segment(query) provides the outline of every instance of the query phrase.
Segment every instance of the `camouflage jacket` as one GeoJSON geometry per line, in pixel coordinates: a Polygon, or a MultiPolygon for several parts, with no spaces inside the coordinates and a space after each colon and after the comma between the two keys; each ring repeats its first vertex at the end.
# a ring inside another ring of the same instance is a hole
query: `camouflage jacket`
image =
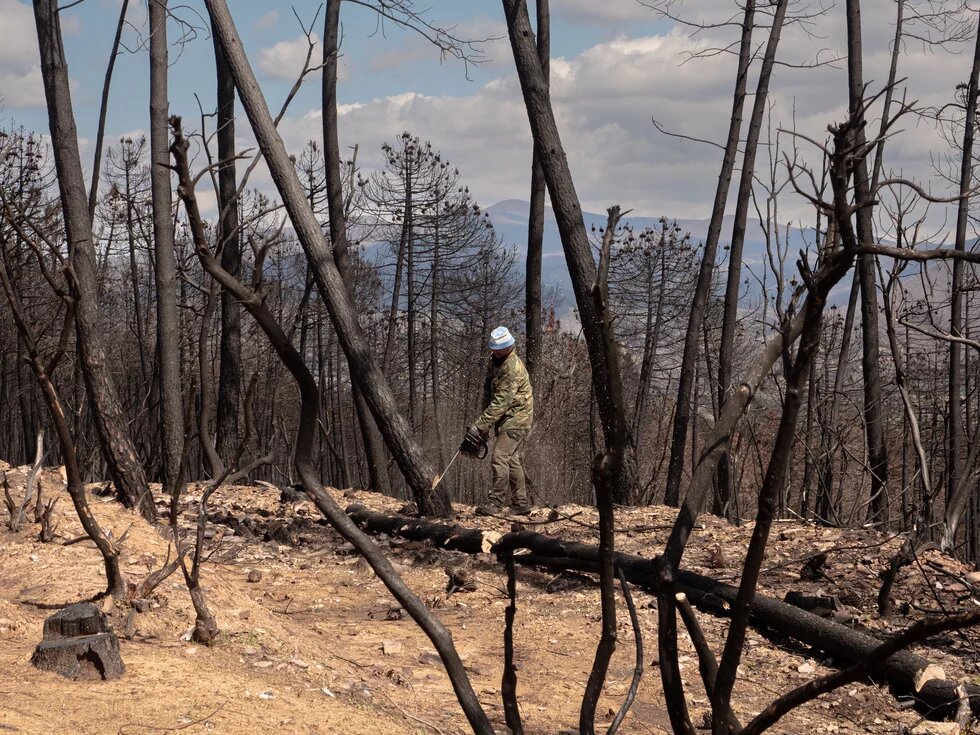
{"type": "Polygon", "coordinates": [[[477,421],[475,426],[482,431],[487,431],[493,428],[498,432],[510,429],[530,429],[533,421],[533,397],[530,377],[524,364],[514,350],[500,364],[491,357],[485,386],[485,403],[487,407],[477,421]]]}

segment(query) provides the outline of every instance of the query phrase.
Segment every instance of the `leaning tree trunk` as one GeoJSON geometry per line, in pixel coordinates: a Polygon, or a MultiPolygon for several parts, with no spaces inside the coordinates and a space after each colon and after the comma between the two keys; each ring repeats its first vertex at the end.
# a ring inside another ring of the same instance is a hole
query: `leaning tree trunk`
{"type": "MultiPolygon", "coordinates": [[[[350,519],[323,488],[316,473],[313,456],[320,400],[319,389],[305,362],[261,298],[221,269],[209,251],[187,163],[187,143],[180,132],[179,119],[174,119],[175,140],[171,150],[176,161],[181,184],[179,192],[187,210],[198,256],[204,268],[225,288],[233,292],[262,329],[279,358],[297,384],[301,403],[294,462],[304,490],[334,528],[362,554],[377,576],[427,636],[440,656],[459,702],[474,732],[478,735],[494,735],[494,729],[486,715],[472,686],[449,632],[418,596],[409,588],[384,554],[350,519]]],[[[224,10],[218,20],[229,20],[226,8],[218,7],[211,12],[224,10]]]]}
{"type": "Polygon", "coordinates": [[[698,339],[706,310],[728,194],[738,149],[749,66],[752,56],[751,39],[754,21],[755,0],[747,0],[744,11],[739,57],[729,130],[722,165],[717,184],[713,206],[686,333],[676,402],[665,492],[665,504],[678,507],[680,500],[680,486],[685,457],[685,446],[690,422],[691,402],[699,345],[698,339]]]}
{"type": "MultiPolygon", "coordinates": [[[[544,215],[546,192],[546,184],[541,164],[541,153],[536,144],[533,149],[528,228],[528,243],[526,259],[526,301],[525,305],[526,327],[525,364],[533,382],[535,371],[539,364],[542,336],[542,286],[541,279],[543,252],[544,215]]],[[[550,17],[549,0],[536,0],[536,40],[538,57],[545,83],[549,86],[550,54],[550,17]]]]}
{"type": "MultiPolygon", "coordinates": [[[[884,432],[880,362],[878,303],[876,282],[875,257],[870,254],[861,254],[857,262],[861,289],[862,341],[863,347],[862,370],[864,382],[864,410],[866,437],[871,475],[871,492],[868,519],[875,523],[887,523],[888,517],[887,479],[888,466],[884,432]]],[[[848,77],[849,105],[852,115],[862,107],[864,94],[861,18],[860,0],[846,0],[846,11],[848,46],[848,77]]],[[[872,206],[858,208],[856,215],[857,235],[861,244],[873,244],[872,206]]],[[[854,171],[854,196],[857,201],[868,202],[870,186],[866,157],[862,159],[854,171]]],[[[867,142],[863,127],[856,131],[855,145],[862,146],[867,142]]]]}
{"type": "MultiPolygon", "coordinates": [[[[217,108],[216,127],[218,166],[217,170],[219,219],[218,238],[221,245],[220,256],[222,268],[237,277],[241,268],[241,239],[236,177],[235,106],[235,88],[219,43],[213,41],[217,80],[217,108]]],[[[233,457],[238,443],[239,429],[239,407],[241,402],[242,378],[241,335],[240,321],[241,308],[236,299],[226,291],[221,292],[221,306],[220,359],[216,411],[216,451],[227,463],[233,457]]]]}
{"type": "Polygon", "coordinates": [[[177,272],[175,255],[169,158],[168,111],[168,86],[167,9],[166,0],[152,0],[149,4],[150,34],[150,105],[151,175],[156,286],[157,294],[157,346],[161,403],[163,476],[163,490],[170,495],[179,493],[182,483],[182,467],[184,432],[180,375],[180,333],[177,303],[177,272]]]}
{"type": "MultiPolygon", "coordinates": [[[[347,287],[350,298],[354,302],[353,280],[350,267],[349,242],[346,223],[338,132],[337,107],[337,72],[339,48],[339,26],[340,0],[328,0],[325,19],[322,82],[322,103],[325,180],[328,202],[330,231],[335,263],[347,287]]],[[[359,389],[353,385],[353,397],[362,435],[371,489],[389,495],[391,490],[382,440],[359,389]]]]}
{"type": "Polygon", "coordinates": [[[146,481],[144,471],[127,430],[128,424],[111,377],[100,332],[96,262],[91,221],[80,159],[58,8],[57,0],[34,0],[34,10],[53,152],[72,267],[71,287],[75,301],[76,337],[80,360],[93,420],[106,462],[120,498],[127,506],[136,507],[147,520],[156,520],[156,509],[146,481]]]}
{"type": "Polygon", "coordinates": [[[317,220],[305,197],[294,167],[274,124],[263,95],[246,56],[225,0],[206,0],[206,4],[245,110],[290,219],[313,270],[319,292],[327,305],[338,339],[347,358],[351,377],[361,391],[390,450],[412,491],[421,514],[446,515],[452,511],[448,491],[444,482],[434,491],[431,486],[435,474],[401,414],[385,377],[379,368],[361,331],[346,285],[324,240],[317,220]]]}
{"type": "MultiPolygon", "coordinates": [[[[548,87],[538,56],[525,0],[502,0],[513,53],[535,145],[541,154],[541,163],[561,237],[581,322],[588,346],[592,375],[606,446],[615,444],[616,425],[612,401],[609,394],[610,374],[604,350],[600,319],[591,293],[597,272],[577,195],[552,108],[548,87]]],[[[630,440],[621,462],[610,482],[614,503],[633,504],[639,499],[635,457],[630,440]]]]}

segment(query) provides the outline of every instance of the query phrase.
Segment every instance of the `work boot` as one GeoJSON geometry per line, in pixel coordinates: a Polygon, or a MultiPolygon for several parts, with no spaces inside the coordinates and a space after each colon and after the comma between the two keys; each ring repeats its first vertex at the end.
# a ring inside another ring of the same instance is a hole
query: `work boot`
{"type": "Polygon", "coordinates": [[[480,505],[476,507],[474,513],[479,516],[499,516],[503,515],[503,510],[501,506],[490,504],[485,505],[480,505]]]}
{"type": "Polygon", "coordinates": [[[515,516],[527,516],[531,515],[532,511],[532,507],[529,505],[511,505],[510,508],[510,515],[515,516]]]}

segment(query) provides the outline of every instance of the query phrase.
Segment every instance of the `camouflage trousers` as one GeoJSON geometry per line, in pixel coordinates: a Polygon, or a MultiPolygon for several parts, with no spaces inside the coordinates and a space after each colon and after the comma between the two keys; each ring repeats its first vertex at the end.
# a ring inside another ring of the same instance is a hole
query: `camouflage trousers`
{"type": "Polygon", "coordinates": [[[508,495],[511,505],[517,507],[528,507],[528,502],[526,474],[522,462],[522,447],[529,434],[529,429],[508,429],[500,432],[494,446],[492,458],[492,488],[489,494],[489,499],[493,504],[504,506],[508,505],[508,495]]]}

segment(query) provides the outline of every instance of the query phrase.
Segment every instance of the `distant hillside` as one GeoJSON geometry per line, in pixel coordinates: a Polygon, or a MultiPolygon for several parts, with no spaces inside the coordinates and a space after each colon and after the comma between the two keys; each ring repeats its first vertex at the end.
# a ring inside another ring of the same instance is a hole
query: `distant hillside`
{"type": "MultiPolygon", "coordinates": [[[[519,263],[522,270],[526,253],[529,203],[525,200],[509,199],[494,204],[486,210],[503,242],[517,249],[519,263]]],[[[542,282],[546,286],[558,285],[570,304],[573,300],[560,237],[552,208],[546,206],[543,251],[542,282]]],[[[761,279],[766,261],[766,246],[759,219],[748,219],[743,259],[745,267],[750,269],[761,279]]],[[[683,232],[689,232],[695,242],[703,241],[707,234],[709,219],[680,219],[676,222],[683,232]]],[[[790,228],[789,233],[792,248],[790,262],[795,262],[795,252],[813,241],[813,231],[790,228]]],[[[630,216],[623,221],[632,225],[636,232],[659,225],[659,217],[630,216]]],[[[606,215],[584,211],[586,229],[605,227],[606,215]]],[[[730,243],[734,215],[724,217],[720,248],[726,247],[730,243]]],[[[759,295],[760,289],[754,278],[749,290],[759,295]]]]}

